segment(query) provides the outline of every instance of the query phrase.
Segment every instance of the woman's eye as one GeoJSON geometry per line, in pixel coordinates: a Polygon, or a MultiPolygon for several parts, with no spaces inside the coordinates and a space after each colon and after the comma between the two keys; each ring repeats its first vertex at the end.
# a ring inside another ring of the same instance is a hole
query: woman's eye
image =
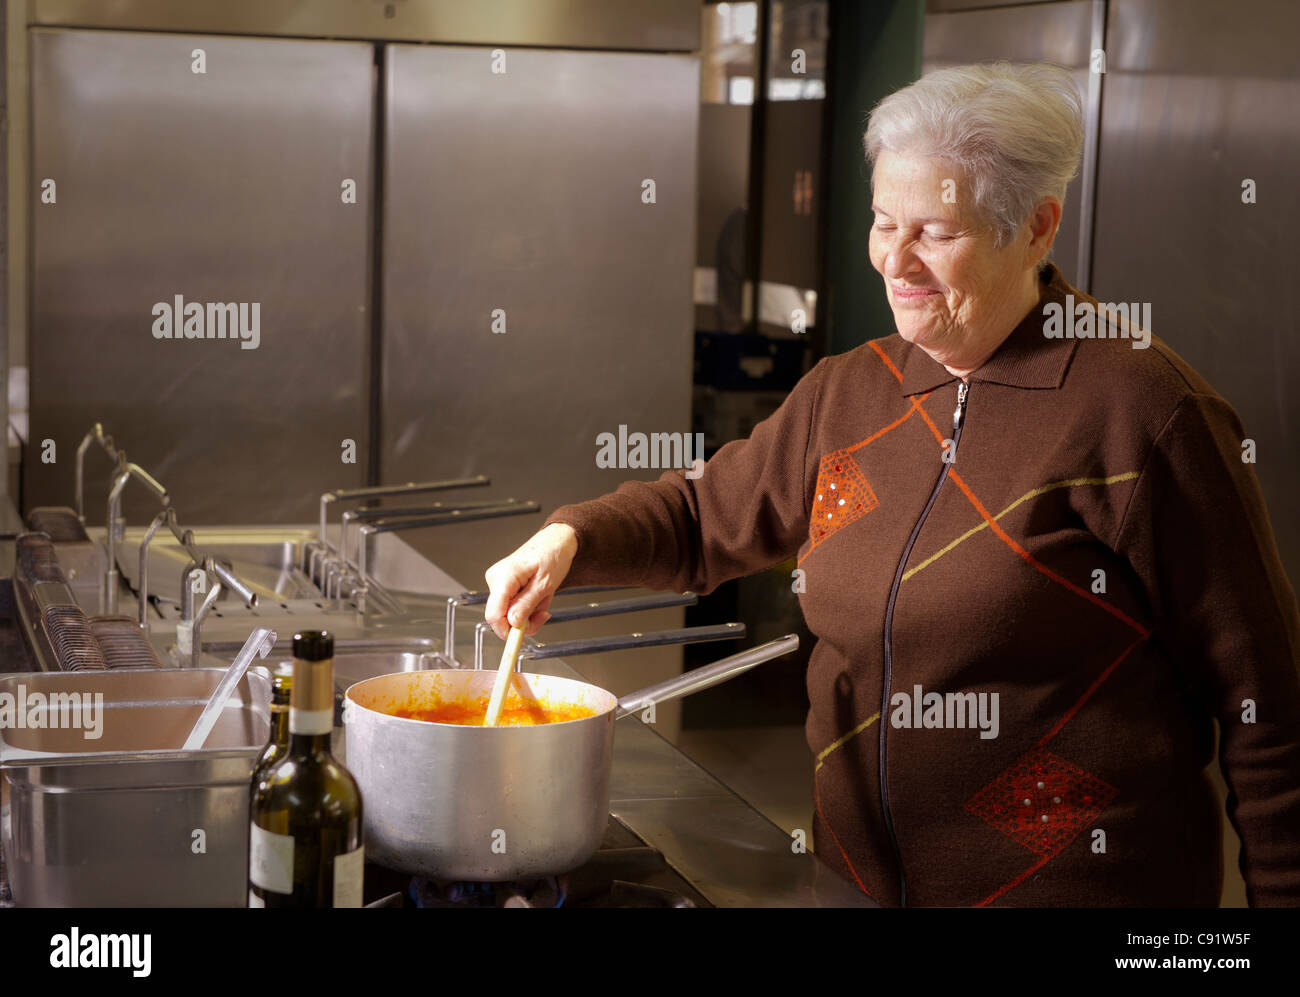
{"type": "Polygon", "coordinates": [[[934,241],[945,242],[952,241],[955,237],[954,235],[942,233],[928,232],[925,234],[934,241]]]}

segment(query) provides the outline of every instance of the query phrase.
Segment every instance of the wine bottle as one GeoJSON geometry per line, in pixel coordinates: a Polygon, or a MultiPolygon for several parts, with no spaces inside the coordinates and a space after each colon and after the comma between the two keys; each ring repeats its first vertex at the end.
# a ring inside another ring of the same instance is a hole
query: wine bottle
{"type": "Polygon", "coordinates": [[[289,727],[289,716],[292,681],[292,662],[282,662],[276,666],[272,674],[271,723],[270,737],[254,768],[251,783],[251,795],[255,797],[258,787],[271,767],[288,752],[290,736],[289,727]]]}
{"type": "Polygon", "coordinates": [[[333,637],[325,631],[302,631],[293,637],[294,662],[289,717],[290,740],[287,753],[268,769],[253,794],[250,833],[249,905],[270,907],[357,907],[361,906],[364,851],[362,840],[362,798],[353,776],[329,754],[334,712],[333,637]]]}

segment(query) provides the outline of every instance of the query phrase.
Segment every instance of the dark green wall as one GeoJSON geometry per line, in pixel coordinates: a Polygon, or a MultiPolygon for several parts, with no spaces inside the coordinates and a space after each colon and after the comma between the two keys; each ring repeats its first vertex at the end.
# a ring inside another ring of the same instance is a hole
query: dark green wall
{"type": "Polygon", "coordinates": [[[879,275],[871,267],[868,254],[868,236],[872,221],[869,170],[861,144],[868,114],[878,100],[919,77],[925,0],[833,0],[830,70],[831,124],[826,270],[827,352],[840,353],[896,331],[879,275]]]}

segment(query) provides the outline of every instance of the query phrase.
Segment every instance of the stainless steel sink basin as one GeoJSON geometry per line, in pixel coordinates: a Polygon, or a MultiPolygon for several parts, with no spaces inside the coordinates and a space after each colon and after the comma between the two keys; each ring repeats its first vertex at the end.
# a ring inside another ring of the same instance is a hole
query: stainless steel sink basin
{"type": "Polygon", "coordinates": [[[269,686],[264,676],[250,672],[240,683],[203,749],[181,751],[184,738],[225,672],[214,669],[183,670],[151,669],[98,672],[12,674],[0,676],[0,691],[31,704],[39,693],[41,726],[0,730],[0,773],[9,805],[0,815],[0,836],[14,899],[19,906],[243,906],[246,902],[249,782],[253,766],[270,733],[269,686]]]}
{"type": "MultiPolygon", "coordinates": [[[[381,675],[400,672],[449,667],[440,654],[439,642],[431,638],[412,637],[390,638],[337,638],[334,664],[336,688],[343,690],[355,682],[381,675]]],[[[274,651],[266,659],[257,661],[258,665],[272,670],[277,664],[291,662],[291,632],[280,632],[274,651]]],[[[225,660],[232,660],[242,645],[232,642],[204,643],[204,652],[225,660]]]]}
{"type": "Polygon", "coordinates": [[[375,650],[337,652],[334,661],[335,685],[340,691],[355,683],[378,675],[448,667],[433,647],[409,646],[375,650]]]}
{"type": "MultiPolygon", "coordinates": [[[[315,531],[307,528],[277,527],[214,527],[195,531],[194,538],[198,547],[229,566],[258,596],[259,604],[268,604],[268,608],[281,601],[318,598],[321,594],[301,570],[303,545],[315,539],[315,531]]],[[[149,546],[148,583],[150,595],[164,602],[180,602],[182,575],[190,559],[184,548],[168,535],[156,535],[149,546]]],[[[130,529],[118,546],[118,568],[134,589],[139,589],[139,548],[144,529],[130,529]]],[[[218,601],[232,599],[231,593],[223,591],[218,601]]]]}
{"type": "MultiPolygon", "coordinates": [[[[304,546],[316,539],[317,529],[309,526],[231,527],[206,527],[194,532],[195,545],[224,563],[258,595],[258,615],[276,615],[281,604],[326,599],[301,569],[304,546]]],[[[378,534],[369,539],[369,567],[372,583],[391,595],[441,599],[460,593],[463,587],[427,560],[396,534],[378,534]]],[[[185,549],[163,530],[149,544],[148,589],[152,598],[179,606],[182,575],[190,559],[185,549]]],[[[134,590],[139,591],[139,549],[145,530],[131,527],[117,546],[118,571],[134,590]]],[[[366,612],[384,614],[386,600],[378,597],[369,601],[366,612]]],[[[223,590],[217,604],[233,605],[238,599],[223,590]]],[[[102,540],[103,530],[90,531],[102,540]]]]}
{"type": "Polygon", "coordinates": [[[344,689],[355,683],[375,676],[394,673],[447,667],[440,655],[432,650],[422,651],[407,650],[403,651],[377,651],[362,653],[336,655],[334,664],[336,686],[344,689]]]}

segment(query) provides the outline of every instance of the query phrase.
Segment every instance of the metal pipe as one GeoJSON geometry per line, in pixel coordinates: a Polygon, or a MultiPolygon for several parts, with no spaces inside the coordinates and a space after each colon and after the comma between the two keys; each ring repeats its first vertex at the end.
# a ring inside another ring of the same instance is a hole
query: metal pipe
{"type": "Polygon", "coordinates": [[[146,470],[135,462],[129,462],[127,466],[129,474],[148,488],[163,505],[169,504],[169,498],[166,488],[146,470]]]}
{"type": "MultiPolygon", "coordinates": [[[[447,602],[444,635],[444,645],[443,658],[454,667],[461,667],[455,655],[455,625],[458,607],[464,605],[478,605],[486,603],[490,595],[488,591],[465,591],[458,596],[448,597],[447,602]]],[[[556,596],[616,591],[627,591],[635,588],[630,586],[590,585],[557,590],[556,596]]]]}
{"type": "Polygon", "coordinates": [[[75,511],[80,522],[85,525],[83,497],[84,493],[84,458],[87,450],[92,442],[98,442],[116,466],[120,457],[111,436],[105,434],[101,423],[96,422],[82,439],[76,451],[75,472],[75,511]]]}
{"type": "MultiPolygon", "coordinates": [[[[182,654],[190,654],[194,666],[198,667],[200,650],[199,635],[202,620],[224,587],[229,588],[241,597],[249,608],[256,608],[257,595],[231,571],[208,554],[200,560],[196,558],[188,564],[182,574],[181,609],[181,619],[177,626],[177,645],[182,654]],[[196,572],[201,572],[211,586],[197,612],[194,607],[194,577],[196,572]]],[[[187,551],[194,551],[192,530],[186,530],[179,539],[187,551]]]]}
{"type": "Polygon", "coordinates": [[[243,600],[247,608],[255,608],[257,604],[257,596],[254,591],[234,574],[231,570],[221,563],[214,560],[212,570],[216,577],[225,587],[230,589],[243,600]]]}
{"type": "Polygon", "coordinates": [[[325,575],[322,580],[321,592],[326,598],[330,598],[337,578],[347,569],[344,564],[339,558],[332,558],[328,560],[325,575]]]}
{"type": "MultiPolygon", "coordinates": [[[[201,558],[190,561],[182,572],[182,582],[180,595],[181,621],[184,625],[192,623],[194,612],[194,580],[192,576],[194,572],[203,570],[203,562],[201,558]]],[[[187,644],[183,650],[188,650],[187,644]]]]}
{"type": "Polygon", "coordinates": [[[201,654],[201,625],[208,612],[219,596],[222,588],[222,583],[214,578],[207,595],[200,606],[193,620],[190,631],[191,639],[191,665],[196,668],[200,666],[201,654]]]}
{"type": "Polygon", "coordinates": [[[698,595],[690,592],[683,593],[662,593],[605,602],[592,602],[580,605],[552,609],[548,623],[557,623],[659,609],[695,605],[698,601],[698,595]]]}
{"type": "MultiPolygon", "coordinates": [[[[679,593],[660,593],[604,602],[591,602],[579,605],[560,607],[551,610],[548,623],[558,623],[660,609],[690,606],[698,604],[698,597],[694,592],[679,593]]],[[[455,609],[460,605],[473,605],[487,602],[488,593],[472,592],[448,600],[447,636],[451,635],[454,624],[455,609]]],[[[573,589],[566,593],[562,590],[555,595],[573,594],[586,589],[573,589]]],[[[591,587],[591,591],[612,591],[616,588],[591,587]]]]}
{"type": "Polygon", "coordinates": [[[156,515],[147,530],[141,542],[139,556],[139,590],[138,594],[139,604],[139,627],[148,634],[150,629],[147,617],[148,607],[148,554],[149,546],[157,530],[164,522],[175,523],[176,514],[174,507],[168,505],[156,515]]]}
{"type": "Polygon", "coordinates": [[[539,512],[541,507],[534,501],[490,506],[468,511],[455,510],[402,520],[394,519],[381,519],[360,528],[358,559],[357,569],[363,586],[367,586],[370,580],[367,568],[367,550],[369,537],[374,534],[403,531],[470,521],[539,512]]]}
{"type": "Polygon", "coordinates": [[[307,569],[308,580],[314,585],[318,585],[317,578],[317,564],[318,558],[322,560],[327,559],[329,552],[329,548],[324,542],[318,542],[314,546],[309,555],[307,569]]]}
{"type": "Polygon", "coordinates": [[[206,583],[207,576],[202,562],[191,561],[183,571],[180,597],[181,615],[176,627],[177,650],[183,658],[192,656],[193,638],[193,622],[195,614],[194,595],[194,586],[197,578],[202,577],[206,583]]]}
{"type": "MultiPolygon", "coordinates": [[[[411,482],[399,485],[370,486],[350,489],[339,489],[321,494],[319,505],[319,531],[318,540],[324,548],[330,548],[326,534],[328,506],[335,502],[357,501],[403,494],[416,494],[426,492],[490,485],[490,479],[482,474],[467,478],[415,483],[411,482]]],[[[313,562],[308,563],[308,575],[315,581],[312,569],[313,562]]],[[[342,540],[335,552],[342,554],[342,540]]]]}
{"type": "MultiPolygon", "coordinates": [[[[230,569],[213,558],[209,575],[214,575],[227,587],[240,597],[248,608],[255,608],[257,604],[257,594],[230,569]]],[[[207,559],[202,550],[196,545],[192,529],[181,530],[174,514],[167,519],[167,525],[176,539],[191,557],[193,563],[187,569],[204,564],[207,559]]],[[[186,601],[186,593],[190,590],[183,573],[181,599],[183,614],[186,601]]]]}
{"type": "MultiPolygon", "coordinates": [[[[128,460],[125,452],[116,448],[111,436],[104,434],[102,424],[96,422],[83,438],[77,448],[75,475],[76,479],[76,512],[83,525],[84,456],[92,442],[98,442],[115,462],[114,475],[107,502],[106,547],[107,564],[101,594],[101,609],[110,615],[118,612],[118,573],[116,559],[122,493],[130,480],[135,479],[157,498],[163,508],[154,518],[143,539],[140,550],[140,594],[139,623],[142,629],[148,630],[147,609],[147,555],[149,545],[160,526],[165,524],[194,561],[210,565],[204,570],[240,597],[249,608],[256,607],[257,597],[254,591],[225,566],[212,560],[206,560],[194,544],[192,530],[181,531],[166,488],[142,466],[128,460]]],[[[186,571],[182,580],[183,619],[191,622],[185,612],[189,587],[186,571]]],[[[192,596],[187,605],[192,611],[192,596]]]]}
{"type": "Polygon", "coordinates": [[[673,644],[698,643],[742,638],[746,632],[745,623],[729,623],[694,627],[561,641],[539,642],[528,645],[521,651],[521,659],[536,660],[673,644]]]}
{"type": "Polygon", "coordinates": [[[164,487],[139,465],[127,461],[125,453],[119,451],[116,472],[109,494],[107,506],[106,545],[107,565],[104,577],[104,587],[101,593],[101,608],[110,615],[118,613],[118,597],[117,586],[119,575],[116,564],[116,549],[119,527],[121,496],[126,484],[133,478],[141,482],[159,499],[163,506],[169,505],[169,497],[164,487]]]}
{"type": "Polygon", "coordinates": [[[455,623],[456,609],[460,602],[460,597],[452,596],[447,599],[447,606],[442,655],[451,667],[459,667],[455,657],[455,623]]]}
{"type": "MultiPolygon", "coordinates": [[[[535,642],[527,640],[519,658],[536,660],[665,645],[709,642],[741,638],[747,633],[745,623],[734,622],[730,623],[656,631],[643,632],[551,642],[535,642]]],[[[483,621],[475,626],[474,659],[473,667],[477,670],[484,669],[483,644],[485,635],[493,630],[483,621]]]]}
{"type": "Polygon", "coordinates": [[[338,553],[346,560],[355,562],[355,557],[349,557],[347,550],[349,525],[357,521],[404,518],[430,515],[458,510],[467,511],[510,505],[520,504],[518,500],[512,498],[477,501],[444,503],[437,502],[427,506],[413,507],[370,507],[348,510],[341,514],[340,544],[342,548],[338,553]]]}

